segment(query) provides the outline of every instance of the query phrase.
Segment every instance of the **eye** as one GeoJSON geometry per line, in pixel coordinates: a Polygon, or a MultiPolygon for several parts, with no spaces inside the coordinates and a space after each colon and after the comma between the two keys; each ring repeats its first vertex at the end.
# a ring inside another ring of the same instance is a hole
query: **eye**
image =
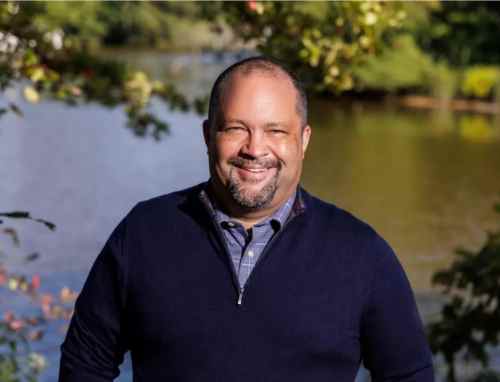
{"type": "Polygon", "coordinates": [[[288,133],[284,130],[280,129],[271,129],[270,132],[271,134],[276,135],[283,135],[288,133]]]}
{"type": "Polygon", "coordinates": [[[224,132],[228,132],[229,133],[245,131],[245,128],[242,126],[228,126],[223,129],[224,132]]]}

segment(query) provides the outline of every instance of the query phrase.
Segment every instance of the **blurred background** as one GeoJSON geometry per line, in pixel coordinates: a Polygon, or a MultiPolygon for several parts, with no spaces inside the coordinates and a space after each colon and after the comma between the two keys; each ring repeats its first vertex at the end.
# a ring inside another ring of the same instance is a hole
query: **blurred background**
{"type": "MultiPolygon", "coordinates": [[[[76,297],[93,262],[114,227],[137,202],[208,180],[208,168],[201,127],[212,82],[225,67],[244,57],[263,53],[284,60],[301,77],[310,94],[310,123],[314,131],[305,162],[303,184],[306,189],[369,222],[394,247],[414,289],[435,357],[437,381],[499,381],[500,365],[499,335],[500,329],[500,206],[500,3],[490,2],[236,2],[6,2],[0,3],[0,381],[57,381],[59,350],[76,297]]],[[[118,381],[131,381],[131,367],[127,358],[118,381]]],[[[358,381],[370,380],[369,373],[361,368],[358,381]]]]}

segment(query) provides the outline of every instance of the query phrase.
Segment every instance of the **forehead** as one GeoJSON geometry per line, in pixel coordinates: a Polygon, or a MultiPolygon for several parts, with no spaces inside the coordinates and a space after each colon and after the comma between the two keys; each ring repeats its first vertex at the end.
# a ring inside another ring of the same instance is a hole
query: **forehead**
{"type": "Polygon", "coordinates": [[[263,71],[259,70],[248,73],[242,72],[236,72],[229,78],[223,89],[220,105],[222,113],[224,118],[232,118],[234,114],[245,115],[252,119],[257,119],[259,116],[263,118],[282,118],[294,119],[299,118],[297,111],[298,93],[289,77],[285,74],[277,70],[269,71],[263,71]]]}

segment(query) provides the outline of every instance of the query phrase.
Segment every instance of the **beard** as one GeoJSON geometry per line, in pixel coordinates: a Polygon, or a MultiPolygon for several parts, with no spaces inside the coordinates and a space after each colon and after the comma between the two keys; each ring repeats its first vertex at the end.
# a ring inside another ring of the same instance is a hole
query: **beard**
{"type": "Polygon", "coordinates": [[[249,160],[238,157],[234,157],[229,160],[228,163],[234,166],[230,171],[227,188],[234,202],[244,209],[249,210],[257,210],[267,207],[273,199],[277,191],[279,175],[282,168],[282,163],[278,160],[273,159],[261,160],[249,160]],[[267,168],[277,168],[274,175],[259,191],[250,191],[246,189],[244,185],[236,176],[234,172],[234,167],[244,167],[245,165],[252,166],[257,166],[267,168]]]}

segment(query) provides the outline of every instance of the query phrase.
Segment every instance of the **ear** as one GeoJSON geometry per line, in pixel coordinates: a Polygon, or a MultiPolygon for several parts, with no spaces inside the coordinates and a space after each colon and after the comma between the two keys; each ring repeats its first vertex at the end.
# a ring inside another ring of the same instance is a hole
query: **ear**
{"type": "Polygon", "coordinates": [[[208,120],[204,120],[203,123],[203,130],[204,140],[207,147],[207,148],[209,147],[210,139],[210,125],[208,120]]]}
{"type": "Polygon", "coordinates": [[[302,133],[302,157],[304,158],[309,142],[312,131],[311,127],[308,125],[307,125],[303,128],[302,133]]]}

